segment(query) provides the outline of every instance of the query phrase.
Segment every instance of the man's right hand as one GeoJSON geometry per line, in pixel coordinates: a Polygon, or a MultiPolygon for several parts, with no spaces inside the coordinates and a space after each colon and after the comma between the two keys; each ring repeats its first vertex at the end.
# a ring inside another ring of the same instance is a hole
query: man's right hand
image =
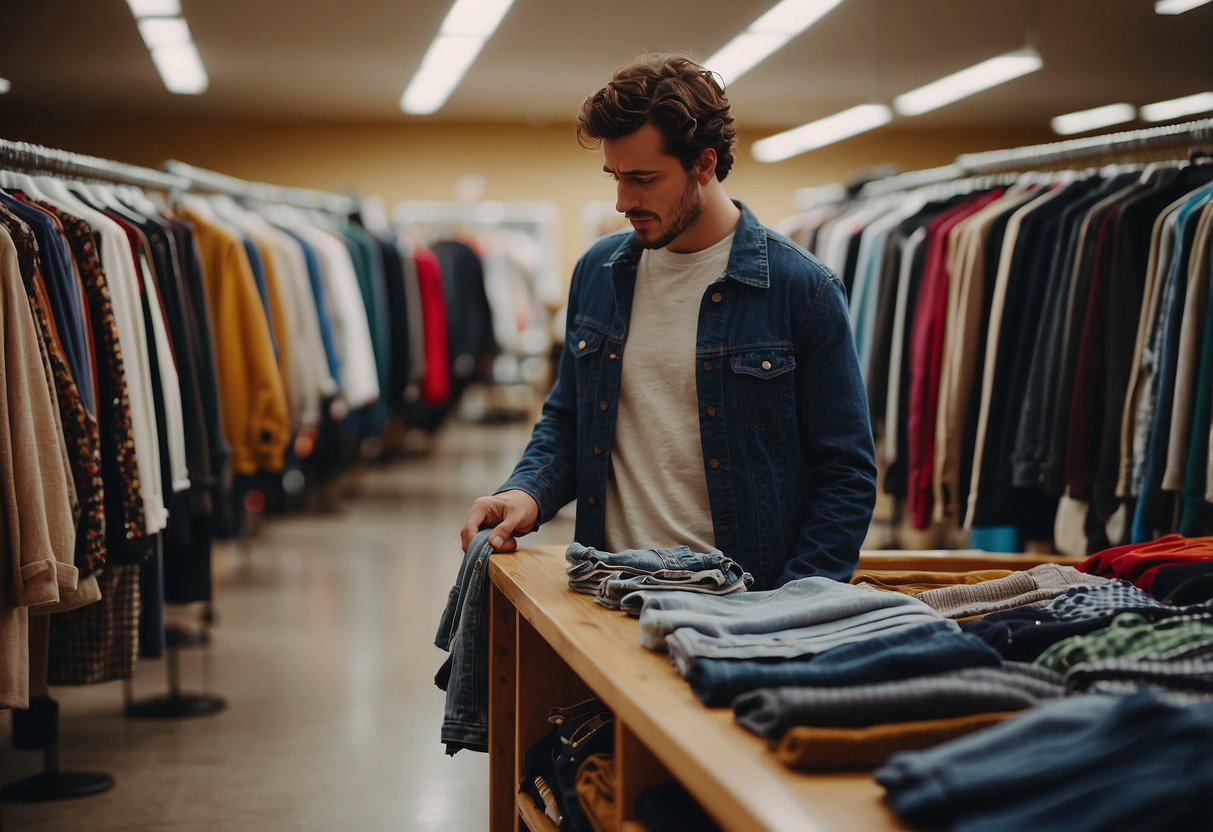
{"type": "Polygon", "coordinates": [[[516,535],[524,534],[534,530],[538,522],[539,510],[537,503],[528,493],[520,490],[508,490],[495,495],[479,497],[473,502],[461,533],[462,548],[465,552],[474,535],[485,526],[495,526],[490,537],[490,544],[495,552],[506,553],[517,551],[516,535]]]}

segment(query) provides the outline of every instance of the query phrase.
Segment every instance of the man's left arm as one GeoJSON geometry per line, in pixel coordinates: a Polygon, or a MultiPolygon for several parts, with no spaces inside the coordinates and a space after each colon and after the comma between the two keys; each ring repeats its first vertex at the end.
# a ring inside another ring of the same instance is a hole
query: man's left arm
{"type": "Polygon", "coordinates": [[[796,358],[796,402],[801,448],[801,522],[794,553],[785,566],[779,584],[798,578],[817,575],[844,581],[850,578],[858,561],[860,548],[868,531],[876,496],[876,472],[874,446],[864,383],[861,376],[841,281],[832,274],[818,289],[800,330],[796,358]]]}

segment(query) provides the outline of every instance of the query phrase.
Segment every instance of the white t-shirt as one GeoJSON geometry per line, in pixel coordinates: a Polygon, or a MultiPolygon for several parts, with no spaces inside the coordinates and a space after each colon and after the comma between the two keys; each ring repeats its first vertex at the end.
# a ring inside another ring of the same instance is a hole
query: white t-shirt
{"type": "Polygon", "coordinates": [[[608,551],[684,545],[699,553],[716,549],[708,496],[699,423],[695,357],[699,310],[706,287],[724,274],[733,240],[732,233],[709,248],[694,253],[676,253],[664,248],[644,251],[639,262],[629,330],[622,355],[622,374],[605,509],[605,543],[608,551]]]}

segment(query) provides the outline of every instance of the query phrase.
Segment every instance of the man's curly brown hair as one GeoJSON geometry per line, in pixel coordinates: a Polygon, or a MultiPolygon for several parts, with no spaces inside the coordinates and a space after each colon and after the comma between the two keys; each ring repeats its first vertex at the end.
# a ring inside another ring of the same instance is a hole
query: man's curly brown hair
{"type": "Polygon", "coordinates": [[[582,146],[595,149],[603,139],[614,139],[629,135],[649,122],[664,135],[666,152],[678,158],[684,169],[689,170],[707,148],[714,148],[717,157],[716,177],[723,182],[733,166],[736,132],[728,101],[718,77],[687,57],[670,54],[653,54],[640,57],[632,64],[616,71],[608,84],[583,102],[578,118],[577,137],[582,146]]]}

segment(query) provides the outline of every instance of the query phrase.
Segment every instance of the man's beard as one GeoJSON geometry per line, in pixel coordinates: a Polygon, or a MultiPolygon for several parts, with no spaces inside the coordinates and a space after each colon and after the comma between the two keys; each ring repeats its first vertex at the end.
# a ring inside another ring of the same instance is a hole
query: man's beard
{"type": "MultiPolygon", "coordinates": [[[[668,245],[690,227],[703,213],[703,201],[692,175],[688,173],[686,189],[670,212],[668,226],[660,237],[649,240],[637,235],[642,247],[648,249],[661,249],[668,245]]],[[[655,216],[650,214],[643,214],[640,216],[655,216]]]]}

